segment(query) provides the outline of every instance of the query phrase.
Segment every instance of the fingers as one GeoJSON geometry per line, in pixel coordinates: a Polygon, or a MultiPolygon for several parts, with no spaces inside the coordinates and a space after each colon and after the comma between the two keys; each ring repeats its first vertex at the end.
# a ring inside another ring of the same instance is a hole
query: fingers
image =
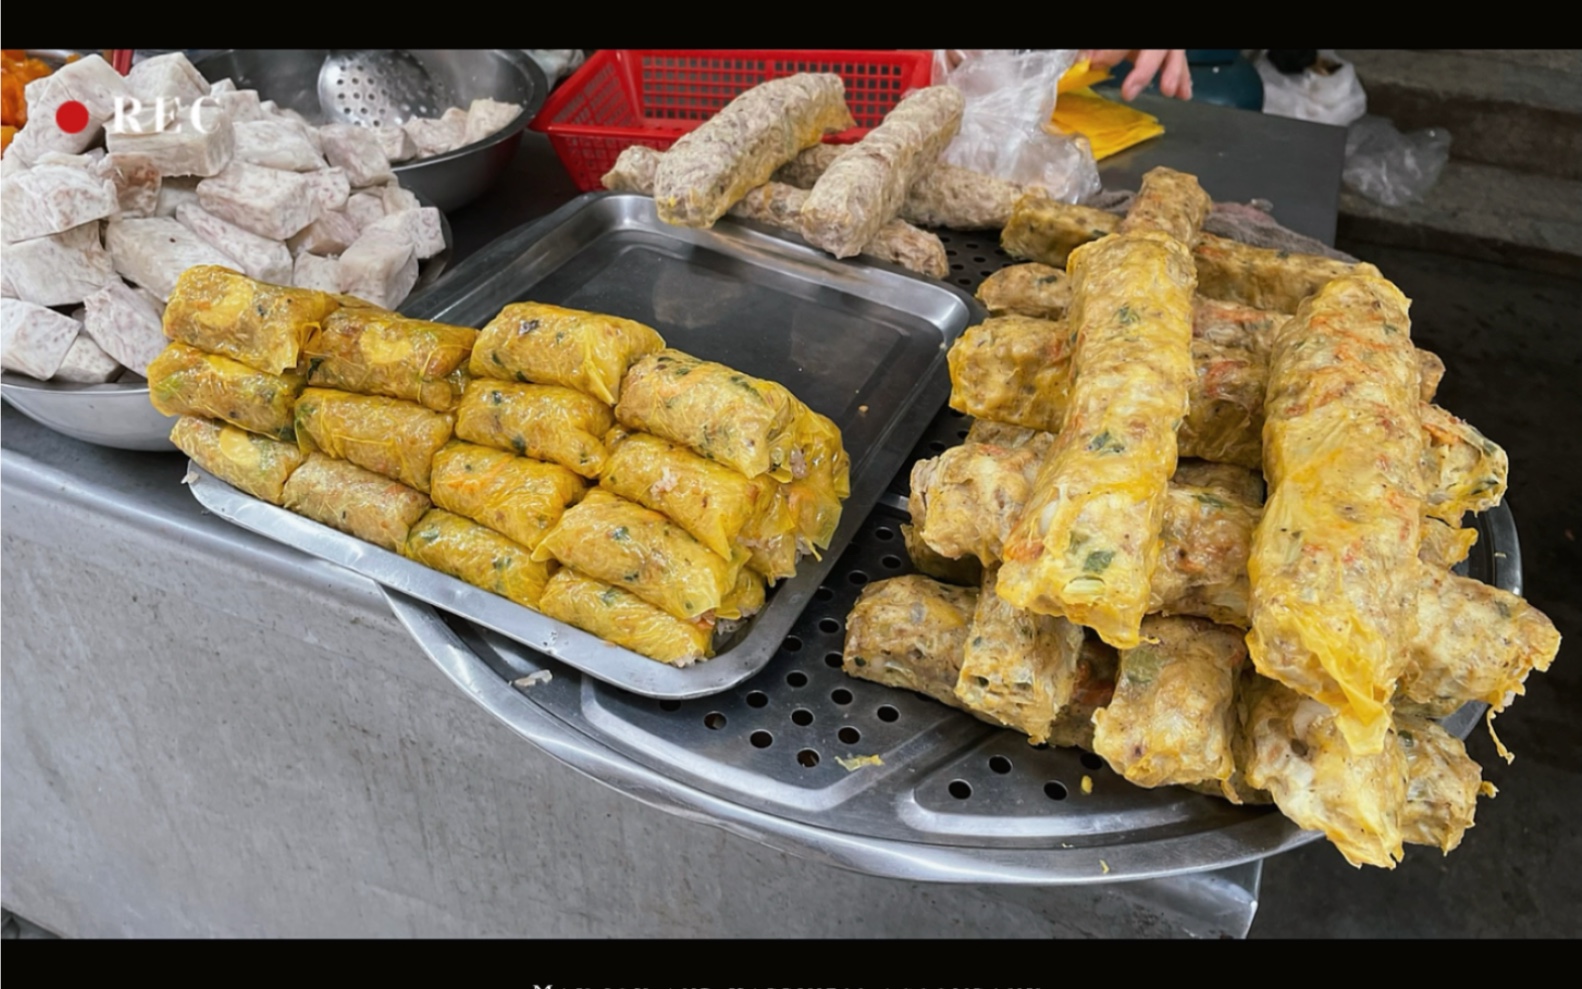
{"type": "Polygon", "coordinates": [[[1168,54],[1167,50],[1138,50],[1136,54],[1133,71],[1126,78],[1122,87],[1122,95],[1128,101],[1134,100],[1150,83],[1168,54]]]}
{"type": "Polygon", "coordinates": [[[1160,80],[1160,91],[1166,96],[1182,99],[1190,99],[1192,92],[1192,81],[1184,50],[1170,50],[1166,58],[1160,80]]]}

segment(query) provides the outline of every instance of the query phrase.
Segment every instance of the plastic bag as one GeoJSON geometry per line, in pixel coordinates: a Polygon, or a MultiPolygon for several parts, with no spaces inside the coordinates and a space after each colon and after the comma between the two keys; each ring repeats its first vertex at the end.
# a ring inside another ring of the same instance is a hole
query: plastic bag
{"type": "Polygon", "coordinates": [[[1343,183],[1362,196],[1386,206],[1397,207],[1421,200],[1437,181],[1449,157],[1451,134],[1442,128],[1428,128],[1403,135],[1387,118],[1367,114],[1348,128],[1343,183]]]}
{"type": "Polygon", "coordinates": [[[1266,53],[1260,54],[1254,63],[1264,84],[1264,113],[1345,127],[1366,113],[1366,95],[1352,65],[1338,57],[1334,51],[1323,49],[1314,65],[1293,74],[1283,73],[1271,63],[1266,53]]]}
{"type": "Polygon", "coordinates": [[[967,100],[960,132],[940,158],[944,162],[1028,186],[1041,186],[1053,199],[1068,203],[1080,202],[1099,191],[1101,184],[1091,149],[1085,139],[1047,133],[1044,126],[1053,113],[1059,80],[1077,61],[1076,50],[1019,51],[1015,50],[935,50],[933,78],[935,84],[952,84],[967,100]]]}

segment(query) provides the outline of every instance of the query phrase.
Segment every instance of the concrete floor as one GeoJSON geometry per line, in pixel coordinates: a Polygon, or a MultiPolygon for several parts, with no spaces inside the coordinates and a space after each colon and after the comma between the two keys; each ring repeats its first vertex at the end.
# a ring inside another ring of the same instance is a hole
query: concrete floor
{"type": "Polygon", "coordinates": [[[1412,298],[1413,339],[1443,357],[1448,369],[1437,401],[1505,447],[1510,456],[1509,502],[1519,526],[1527,598],[1552,618],[1566,641],[1550,673],[1529,678],[1527,693],[1496,721],[1500,737],[1517,756],[1513,765],[1503,764],[1481,727],[1469,741],[1469,751],[1501,792],[1496,799],[1480,801],[1476,826],[1447,858],[1423,847],[1410,847],[1405,862],[1393,872],[1353,869],[1326,843],[1316,843],[1267,862],[1253,937],[1582,937],[1582,786],[1582,565],[1582,329],[1582,281],[1440,255],[1342,241],[1340,248],[1376,264],[1412,298]]]}

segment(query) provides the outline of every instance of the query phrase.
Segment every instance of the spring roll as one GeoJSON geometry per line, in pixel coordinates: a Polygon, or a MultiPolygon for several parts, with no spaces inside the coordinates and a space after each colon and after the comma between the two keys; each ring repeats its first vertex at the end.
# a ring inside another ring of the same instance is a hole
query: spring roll
{"type": "Polygon", "coordinates": [[[985,571],[981,563],[976,556],[965,556],[959,559],[950,559],[935,551],[918,535],[916,525],[902,524],[900,529],[908,556],[916,570],[920,573],[944,583],[977,588],[982,582],[985,571]]]}
{"type": "Polygon", "coordinates": [[[225,268],[212,265],[200,265],[186,269],[178,278],[163,314],[165,335],[211,353],[227,356],[266,373],[280,374],[298,365],[303,346],[322,321],[340,306],[335,297],[321,291],[264,284],[225,268]]]}
{"type": "Polygon", "coordinates": [[[586,576],[571,568],[562,568],[546,583],[538,606],[545,615],[576,627],[654,660],[678,667],[685,667],[713,655],[714,623],[706,618],[687,622],[676,618],[629,592],[586,576]]]}
{"type": "Polygon", "coordinates": [[[770,481],[776,485],[776,492],[772,502],[762,514],[750,518],[737,538],[736,545],[749,553],[748,566],[773,583],[795,575],[797,559],[801,551],[798,522],[787,495],[787,486],[770,481]]]}
{"type": "Polygon", "coordinates": [[[1422,539],[1418,555],[1419,559],[1426,564],[1447,570],[1466,560],[1477,539],[1477,530],[1459,527],[1429,515],[1423,519],[1422,539]]]}
{"type": "MultiPolygon", "coordinates": [[[[898,219],[883,225],[860,253],[936,278],[945,278],[949,271],[948,255],[939,237],[898,219]]],[[[750,191],[729,210],[730,216],[801,234],[800,212],[808,194],[803,188],[779,182],[771,182],[750,191]]],[[[624,150],[602,180],[607,189],[653,195],[653,177],[664,152],[634,144],[624,150]]]]}
{"type": "Polygon", "coordinates": [[[439,412],[454,412],[467,381],[466,365],[479,332],[473,329],[408,318],[369,307],[340,309],[330,314],[303,347],[309,366],[309,382],[317,386],[413,401],[439,412]]]}
{"type": "Polygon", "coordinates": [[[1395,724],[1396,738],[1405,756],[1407,775],[1406,798],[1401,817],[1402,838],[1408,843],[1437,847],[1446,855],[1458,846],[1466,830],[1473,827],[1477,796],[1493,797],[1496,791],[1492,784],[1481,781],[1481,767],[1467,755],[1463,742],[1448,733],[1438,724],[1428,719],[1398,716],[1395,724]]]}
{"type": "Polygon", "coordinates": [[[1547,672],[1558,651],[1561,637],[1550,619],[1522,598],[1498,588],[1427,565],[1418,568],[1418,590],[1415,600],[1417,634],[1408,647],[1407,666],[1400,680],[1398,700],[1425,707],[1441,717],[1470,701],[1482,701],[1498,712],[1525,691],[1524,683],[1531,671],[1547,672]]]}
{"type": "Polygon", "coordinates": [[[437,412],[414,403],[378,396],[366,396],[311,386],[303,391],[294,408],[297,440],[305,452],[323,452],[399,481],[425,494],[429,493],[432,464],[435,455],[452,437],[456,416],[437,412]]]}
{"type": "MultiPolygon", "coordinates": [[[[906,222],[922,227],[969,231],[1002,229],[1009,220],[1016,203],[1025,191],[1018,183],[937,161],[921,174],[907,191],[898,216],[906,222]]],[[[774,179],[801,189],[811,190],[822,176],[851,145],[819,144],[807,149],[776,171],[774,179]]]]}
{"type": "Polygon", "coordinates": [[[773,509],[779,483],[766,476],[751,479],[667,441],[638,432],[613,440],[611,453],[600,475],[601,487],[665,515],[724,559],[730,559],[739,536],[747,525],[773,509]]]}
{"type": "Polygon", "coordinates": [[[1232,746],[1236,681],[1246,650],[1241,632],[1197,619],[1150,617],[1144,621],[1143,634],[1147,641],[1135,648],[1121,651],[1119,673],[1111,704],[1094,714],[1094,751],[1132,783],[1145,787],[1229,780],[1235,767],[1232,746]]]}
{"type": "MultiPolygon", "coordinates": [[[[1198,279],[1198,292],[1204,296],[1280,313],[1294,313],[1300,302],[1334,278],[1349,274],[1353,266],[1333,259],[1255,247],[1201,232],[1191,242],[1198,279]]],[[[1013,257],[1063,267],[1074,249],[1116,231],[1122,219],[1105,211],[1059,203],[1038,191],[1019,198],[1003,231],[1000,246],[1013,257]]]]}
{"type": "Polygon", "coordinates": [[[1255,508],[1261,508],[1266,496],[1265,483],[1260,469],[1254,470],[1233,465],[1183,457],[1178,461],[1177,470],[1171,481],[1176,485],[1209,488],[1229,495],[1231,499],[1255,508]]]}
{"type": "Polygon", "coordinates": [[[634,361],[664,348],[664,341],[655,330],[634,320],[533,302],[509,304],[482,331],[471,353],[470,372],[473,376],[573,388],[613,406],[619,398],[623,378],[634,361]]]}
{"type": "Polygon", "coordinates": [[[255,435],[239,428],[191,416],[181,416],[169,436],[172,442],[202,468],[226,483],[256,498],[278,505],[282,503],[284,486],[291,475],[304,461],[304,456],[295,444],[255,435]]]}
{"type": "Polygon", "coordinates": [[[278,375],[264,372],[227,357],[207,353],[183,343],[173,342],[147,367],[151,404],[164,415],[186,415],[217,419],[256,433],[281,440],[295,441],[294,406],[305,385],[303,376],[293,371],[278,375]]]}
{"type": "Polygon", "coordinates": [[[475,378],[468,383],[456,412],[456,436],[463,440],[562,465],[585,478],[596,479],[609,456],[603,438],[615,421],[608,405],[577,390],[551,385],[517,384],[485,378],[475,378]]]}
{"type": "Polygon", "coordinates": [[[873,582],[863,589],[847,619],[842,669],[851,676],[922,693],[951,707],[964,708],[954,693],[979,592],[977,588],[947,586],[917,574],[873,582]]]}
{"type": "Polygon", "coordinates": [[[526,548],[490,529],[458,515],[437,508],[429,511],[411,529],[401,550],[403,556],[536,611],[552,571],[550,564],[535,560],[526,548]]]}
{"type": "Polygon", "coordinates": [[[964,707],[1024,733],[1034,743],[1047,742],[1052,725],[1075,691],[1079,656],[1085,635],[1082,628],[1060,617],[1043,616],[1017,609],[1000,598],[995,590],[997,571],[986,569],[965,648],[955,692],[964,707]]]}
{"type": "Polygon", "coordinates": [[[834,73],[804,73],[767,81],[739,95],[702,125],[677,140],[656,170],[654,196],[659,217],[668,224],[707,228],[750,190],[767,182],[775,169],[829,133],[844,130],[855,124],[844,100],[844,83],[834,73]]]}
{"type": "Polygon", "coordinates": [[[975,558],[987,568],[1001,562],[1003,545],[1025,508],[1045,452],[1032,445],[1014,448],[970,443],[948,449],[936,458],[916,462],[911,473],[909,503],[911,519],[922,542],[948,559],[975,558]]]}
{"type": "Polygon", "coordinates": [[[726,561],[665,516],[598,487],[567,512],[533,552],[535,560],[554,559],[585,574],[626,589],[677,618],[691,620],[717,611],[735,587],[747,554],[741,553],[726,561]]]}
{"type": "Polygon", "coordinates": [[[433,456],[430,497],[438,507],[485,525],[532,551],[568,508],[579,501],[587,488],[584,479],[564,467],[453,439],[433,456]]]}
{"type": "Polygon", "coordinates": [[[1156,167],[1143,176],[1140,190],[1117,228],[1117,233],[1126,234],[1142,231],[1159,232],[1184,245],[1189,245],[1200,230],[1212,204],[1193,175],[1163,167],[1156,167]]]}
{"type": "Polygon", "coordinates": [[[1116,648],[1135,648],[1157,561],[1167,486],[1177,461],[1176,428],[1188,411],[1193,371],[1191,353],[1191,308],[1194,278],[1186,246],[1166,234],[1144,229],[1107,238],[1079,250],[1072,257],[1073,319],[1079,336],[1072,360],[1072,391],[1062,428],[1025,511],[1005,545],[999,593],[1015,606],[1061,616],[1090,627],[1116,648]]]}
{"type": "Polygon", "coordinates": [[[1458,526],[1465,512],[1482,512],[1498,504],[1506,489],[1509,465],[1506,452],[1467,423],[1435,405],[1426,404],[1419,406],[1426,442],[1422,463],[1427,492],[1424,514],[1458,526]]]}
{"type": "Polygon", "coordinates": [[[959,131],[966,99],[953,87],[941,85],[924,88],[904,97],[864,139],[836,159],[813,186],[801,211],[803,236],[811,243],[839,257],[855,256],[883,225],[896,217],[911,185],[937,158],[959,131]]]}
{"type": "Polygon", "coordinates": [[[1420,414],[1418,366],[1411,343],[1406,297],[1372,268],[1329,283],[1281,327],[1271,357],[1264,459],[1270,494],[1255,535],[1248,567],[1252,590],[1249,645],[1258,672],[1336,710],[1336,724],[1359,756],[1379,753],[1389,729],[1390,700],[1417,631],[1416,599],[1424,499],[1421,471],[1424,443],[1420,414]]]}
{"type": "Polygon", "coordinates": [[[282,492],[282,504],[287,509],[393,552],[400,552],[410,529],[431,507],[430,499],[421,493],[381,475],[347,462],[312,452],[286,482],[282,492]]]}
{"type": "Polygon", "coordinates": [[[762,610],[767,596],[765,581],[763,577],[744,566],[740,571],[734,586],[725,596],[716,612],[717,619],[739,622],[747,620],[762,610]]]}
{"type": "Polygon", "coordinates": [[[793,480],[790,459],[795,438],[796,399],[781,385],[752,377],[719,364],[704,361],[669,348],[638,360],[628,373],[614,416],[628,429],[653,434],[734,469],[751,479],[767,473],[782,481],[793,480]]]}
{"type": "Polygon", "coordinates": [[[1353,866],[1368,864],[1393,869],[1403,856],[1402,812],[1407,796],[1407,762],[1387,717],[1380,750],[1359,754],[1348,742],[1332,709],[1275,682],[1260,678],[1238,701],[1247,749],[1241,762],[1248,786],[1268,791],[1284,815],[1304,829],[1322,831],[1353,866]]]}
{"type": "Polygon", "coordinates": [[[1016,315],[1049,320],[1063,320],[1070,306],[1071,294],[1069,282],[1064,270],[1033,262],[1004,267],[987,278],[977,288],[976,296],[994,316],[1016,315]]]}

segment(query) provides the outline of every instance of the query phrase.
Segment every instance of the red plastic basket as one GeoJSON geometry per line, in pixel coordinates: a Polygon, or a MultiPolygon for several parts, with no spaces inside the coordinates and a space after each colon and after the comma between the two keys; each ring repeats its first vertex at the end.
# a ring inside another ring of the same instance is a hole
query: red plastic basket
{"type": "Polygon", "coordinates": [[[662,150],[712,116],[741,92],[768,80],[802,72],[835,72],[844,79],[846,102],[859,125],[826,139],[838,143],[854,142],[870,131],[909,90],[930,85],[931,54],[912,51],[697,50],[600,50],[552,93],[531,127],[546,134],[577,186],[585,192],[601,188],[601,179],[623,149],[636,143],[662,150]]]}

